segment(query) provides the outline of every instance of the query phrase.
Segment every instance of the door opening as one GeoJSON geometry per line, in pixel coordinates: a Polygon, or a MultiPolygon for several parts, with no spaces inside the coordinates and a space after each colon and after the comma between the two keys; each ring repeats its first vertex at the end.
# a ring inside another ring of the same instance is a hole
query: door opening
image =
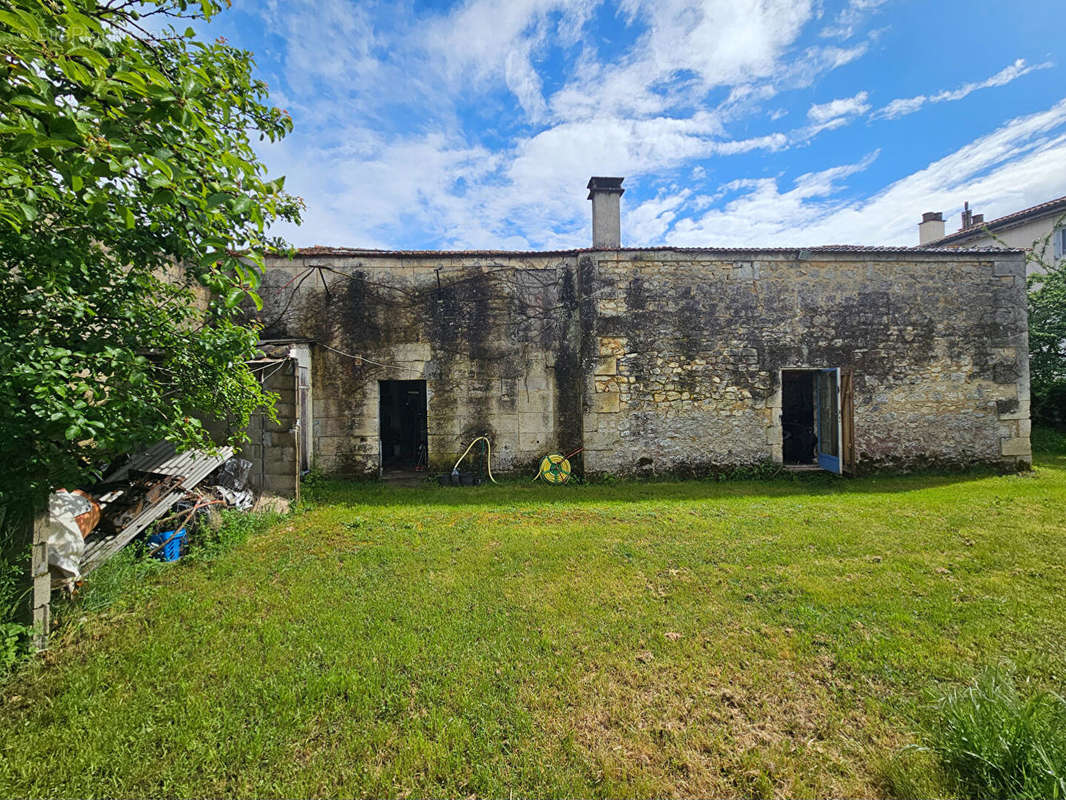
{"type": "Polygon", "coordinates": [[[816,462],[815,449],[817,438],[815,431],[814,387],[814,372],[806,370],[783,370],[782,375],[782,408],[781,419],[783,443],[783,460],[786,465],[812,465],[816,462]]]}
{"type": "Polygon", "coordinates": [[[838,474],[843,472],[845,467],[851,468],[850,441],[853,437],[851,422],[851,373],[842,375],[839,368],[824,369],[783,370],[781,374],[782,396],[781,420],[783,461],[786,465],[819,467],[838,474]],[[842,414],[842,396],[844,396],[844,409],[842,414]]]}
{"type": "Polygon", "coordinates": [[[426,380],[392,380],[379,382],[379,409],[382,470],[413,470],[426,468],[428,433],[426,380]]]}

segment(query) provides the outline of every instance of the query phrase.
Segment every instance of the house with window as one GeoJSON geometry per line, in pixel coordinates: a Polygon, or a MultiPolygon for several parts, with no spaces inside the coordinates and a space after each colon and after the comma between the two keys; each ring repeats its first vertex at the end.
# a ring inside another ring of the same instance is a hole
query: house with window
{"type": "Polygon", "coordinates": [[[960,228],[953,233],[945,235],[945,223],[942,212],[926,212],[919,224],[919,247],[1001,247],[1025,250],[1029,255],[1029,273],[1042,271],[1041,263],[1054,263],[1066,258],[1066,195],[989,221],[984,221],[984,214],[974,214],[967,201],[961,214],[960,228]]]}

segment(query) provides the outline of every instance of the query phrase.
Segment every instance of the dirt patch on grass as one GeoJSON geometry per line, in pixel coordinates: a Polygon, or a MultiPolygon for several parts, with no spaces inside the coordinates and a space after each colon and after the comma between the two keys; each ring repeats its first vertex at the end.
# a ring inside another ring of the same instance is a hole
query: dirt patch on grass
{"type": "Polygon", "coordinates": [[[584,666],[586,671],[555,691],[552,707],[540,709],[544,728],[583,762],[592,779],[613,794],[647,793],[665,796],[794,796],[813,793],[824,796],[870,796],[876,793],[875,776],[863,769],[871,753],[890,752],[898,744],[883,720],[864,709],[861,695],[824,661],[755,661],[745,664],[731,658],[721,664],[722,650],[698,648],[669,656],[634,653],[632,659],[584,666]]]}

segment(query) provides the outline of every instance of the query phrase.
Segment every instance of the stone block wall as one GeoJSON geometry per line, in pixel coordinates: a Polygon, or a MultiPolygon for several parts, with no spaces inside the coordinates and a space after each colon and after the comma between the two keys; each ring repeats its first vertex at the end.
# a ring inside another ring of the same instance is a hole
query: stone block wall
{"type": "Polygon", "coordinates": [[[426,380],[428,415],[428,453],[432,470],[449,469],[471,440],[485,433],[494,441],[494,470],[526,469],[546,453],[580,440],[582,377],[577,373],[570,335],[577,308],[573,258],[544,255],[456,256],[432,255],[425,257],[392,257],[375,255],[270,261],[263,285],[265,338],[307,337],[317,342],[312,362],[314,461],[324,471],[352,475],[376,475],[379,467],[379,380],[426,380]]]}
{"type": "Polygon", "coordinates": [[[262,288],[264,337],[313,339],[314,457],[317,467],[340,474],[376,474],[379,466],[378,380],[426,380],[429,458],[433,470],[448,469],[470,440],[485,433],[494,441],[494,470],[527,470],[546,453],[586,448],[577,466],[593,473],[700,472],[782,459],[781,370],[839,367],[853,375],[855,448],[858,469],[992,463],[1016,466],[1029,462],[1027,336],[1023,254],[822,248],[808,251],[612,250],[547,253],[376,253],[372,251],[309,251],[295,260],[271,259],[262,288]]]}
{"type": "Polygon", "coordinates": [[[857,251],[799,257],[801,253],[622,252],[588,255],[593,280],[595,354],[586,387],[590,400],[584,422],[585,465],[591,472],[696,471],[782,459],[780,370],[838,367],[853,372],[855,392],[855,445],[858,468],[1027,462],[1029,457],[1027,339],[1022,255],[979,256],[857,251]]]}
{"type": "Polygon", "coordinates": [[[277,422],[271,421],[263,414],[256,414],[251,417],[248,428],[249,442],[242,447],[240,455],[253,463],[248,480],[256,494],[267,493],[290,497],[296,496],[298,488],[299,462],[297,448],[298,405],[296,401],[297,363],[295,359],[286,359],[279,364],[272,364],[262,368],[266,379],[263,388],[278,395],[276,406],[277,422]]]}

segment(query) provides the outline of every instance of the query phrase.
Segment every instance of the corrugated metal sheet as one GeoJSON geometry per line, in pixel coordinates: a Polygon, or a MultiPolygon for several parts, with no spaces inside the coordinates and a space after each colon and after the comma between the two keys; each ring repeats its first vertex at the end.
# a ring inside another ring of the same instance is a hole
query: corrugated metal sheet
{"type": "Polygon", "coordinates": [[[126,527],[116,534],[95,538],[91,536],[87,541],[81,564],[81,571],[84,576],[103,563],[161,516],[189,490],[193,488],[233,454],[232,447],[221,448],[216,456],[195,450],[177,454],[174,444],[162,442],[132,459],[129,463],[107,477],[105,483],[125,481],[134,473],[149,473],[161,476],[171,476],[181,478],[181,482],[156,503],[143,509],[126,527]]]}

